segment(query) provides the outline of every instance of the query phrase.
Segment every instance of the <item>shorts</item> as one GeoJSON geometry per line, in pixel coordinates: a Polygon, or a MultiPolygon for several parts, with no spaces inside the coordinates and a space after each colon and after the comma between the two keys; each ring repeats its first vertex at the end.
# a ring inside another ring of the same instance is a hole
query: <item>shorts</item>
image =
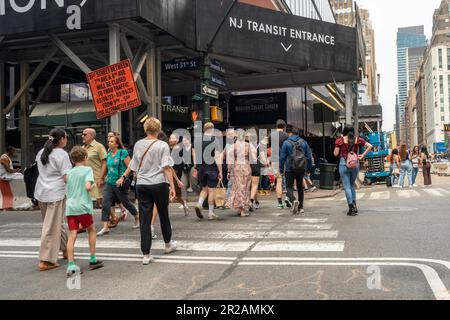
{"type": "Polygon", "coordinates": [[[68,225],[70,231],[74,231],[78,230],[80,225],[82,229],[86,229],[90,227],[94,224],[93,220],[93,216],[90,214],[83,214],[85,215],[75,216],[66,216],[68,225]]]}
{"type": "Polygon", "coordinates": [[[254,177],[260,177],[261,175],[261,166],[257,164],[251,164],[251,176],[254,177]]]}
{"type": "Polygon", "coordinates": [[[200,170],[198,174],[199,182],[202,188],[206,187],[211,188],[216,188],[218,184],[218,171],[214,170],[200,170]]]}

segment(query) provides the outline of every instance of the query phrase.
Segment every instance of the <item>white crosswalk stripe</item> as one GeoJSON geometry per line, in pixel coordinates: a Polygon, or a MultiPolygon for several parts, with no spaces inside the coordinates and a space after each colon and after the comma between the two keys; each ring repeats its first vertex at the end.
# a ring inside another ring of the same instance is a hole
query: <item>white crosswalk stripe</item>
{"type": "MultiPolygon", "coordinates": [[[[242,252],[246,251],[265,252],[342,252],[345,247],[345,241],[338,241],[339,232],[332,229],[332,224],[328,223],[328,218],[301,218],[291,217],[281,224],[274,219],[266,220],[262,223],[238,224],[225,222],[207,229],[202,225],[189,225],[185,228],[175,229],[173,237],[177,244],[179,251],[210,252],[242,252]]],[[[16,248],[30,248],[39,249],[40,241],[38,233],[42,227],[42,223],[11,223],[0,226],[0,234],[4,235],[0,239],[0,250],[16,248]],[[10,234],[3,234],[4,230],[16,230],[12,239],[10,234]]],[[[96,246],[99,250],[105,249],[132,250],[135,255],[140,249],[139,232],[119,237],[114,233],[110,236],[98,238],[96,246]]],[[[85,236],[77,240],[77,247],[85,251],[90,247],[85,236]]],[[[152,250],[163,250],[165,246],[161,238],[152,242],[152,250]]],[[[3,257],[9,256],[6,253],[3,257]]]]}
{"type": "Polygon", "coordinates": [[[388,191],[384,191],[382,192],[374,192],[370,195],[370,199],[373,200],[389,200],[390,198],[390,192],[388,191]]]}
{"type": "Polygon", "coordinates": [[[444,194],[437,190],[433,189],[423,189],[424,192],[432,196],[437,197],[444,197],[444,194]]]}

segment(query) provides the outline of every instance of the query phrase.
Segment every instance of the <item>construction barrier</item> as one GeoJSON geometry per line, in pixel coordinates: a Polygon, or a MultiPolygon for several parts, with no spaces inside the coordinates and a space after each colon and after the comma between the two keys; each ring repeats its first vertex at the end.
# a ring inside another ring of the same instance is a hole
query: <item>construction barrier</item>
{"type": "Polygon", "coordinates": [[[26,210],[31,208],[32,206],[31,200],[26,196],[26,189],[25,184],[23,180],[16,180],[8,181],[0,180],[0,210],[9,210],[13,209],[18,210],[26,210]]]}
{"type": "Polygon", "coordinates": [[[431,167],[431,174],[435,174],[441,176],[450,176],[450,163],[433,163],[431,167]]]}

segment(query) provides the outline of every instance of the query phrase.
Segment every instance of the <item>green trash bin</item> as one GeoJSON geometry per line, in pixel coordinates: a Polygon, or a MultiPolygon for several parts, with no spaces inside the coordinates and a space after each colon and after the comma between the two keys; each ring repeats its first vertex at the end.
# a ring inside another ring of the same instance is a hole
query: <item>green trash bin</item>
{"type": "Polygon", "coordinates": [[[320,189],[333,190],[334,188],[335,172],[337,165],[335,164],[321,164],[320,167],[320,189]]]}

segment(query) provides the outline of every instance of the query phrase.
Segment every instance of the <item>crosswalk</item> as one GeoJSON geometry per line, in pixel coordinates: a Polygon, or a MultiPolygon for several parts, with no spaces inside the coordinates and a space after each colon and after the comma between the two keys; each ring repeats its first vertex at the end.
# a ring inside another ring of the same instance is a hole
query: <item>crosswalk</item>
{"type": "MultiPolygon", "coordinates": [[[[440,198],[450,197],[450,189],[438,188],[418,188],[410,189],[406,188],[404,189],[392,189],[381,191],[373,191],[372,189],[366,190],[362,190],[357,192],[357,200],[375,200],[408,199],[421,198],[423,197],[440,198]]],[[[346,196],[342,193],[337,196],[324,199],[314,199],[310,201],[317,203],[323,202],[342,201],[346,201],[346,196]]]]}
{"type": "MultiPolygon", "coordinates": [[[[302,218],[287,214],[277,219],[271,216],[263,218],[255,216],[238,222],[232,220],[222,221],[216,224],[207,222],[185,221],[181,224],[175,219],[174,225],[173,238],[177,242],[178,254],[195,256],[196,253],[213,256],[219,254],[238,255],[245,252],[250,253],[290,252],[294,253],[329,252],[343,252],[345,248],[345,241],[339,239],[339,230],[333,230],[333,225],[328,218],[302,218]]],[[[7,252],[13,250],[16,252],[36,250],[36,256],[40,245],[39,233],[41,228],[41,223],[7,223],[0,226],[0,259],[12,256],[7,252]]],[[[127,231],[123,233],[97,238],[97,248],[99,252],[107,252],[116,251],[120,253],[127,252],[134,254],[140,254],[140,237],[138,231],[127,231]]],[[[153,242],[152,248],[156,255],[165,248],[161,235],[157,228],[159,238],[153,242]]],[[[87,252],[88,246],[86,235],[82,235],[77,242],[77,248],[81,248],[80,252],[87,252]]]]}

